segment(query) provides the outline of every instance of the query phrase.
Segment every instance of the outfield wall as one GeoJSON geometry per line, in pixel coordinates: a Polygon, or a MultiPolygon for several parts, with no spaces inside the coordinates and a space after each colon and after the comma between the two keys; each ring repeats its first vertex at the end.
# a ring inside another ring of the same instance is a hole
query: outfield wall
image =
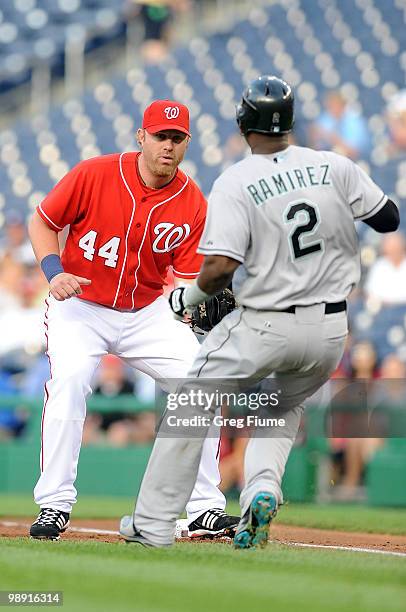
{"type": "MultiPolygon", "coordinates": [[[[76,486],[81,494],[122,496],[135,495],[139,488],[152,446],[148,444],[120,448],[105,446],[84,446],[81,452],[76,486]]],[[[31,415],[24,435],[19,438],[0,442],[0,492],[31,493],[39,474],[40,428],[42,400],[1,396],[0,408],[9,408],[11,404],[30,411],[31,415]]],[[[328,440],[321,435],[326,419],[321,409],[310,409],[306,414],[306,426],[299,445],[294,447],[289,459],[283,483],[285,501],[318,501],[322,485],[323,465],[330,452],[328,440]]],[[[383,448],[377,452],[369,464],[366,476],[367,500],[370,505],[383,506],[406,506],[406,440],[402,438],[387,439],[383,448]]],[[[119,397],[119,405],[115,406],[112,400],[104,398],[92,398],[88,403],[89,411],[110,412],[116,408],[121,411],[138,412],[155,409],[151,404],[139,404],[133,396],[119,397]]]]}

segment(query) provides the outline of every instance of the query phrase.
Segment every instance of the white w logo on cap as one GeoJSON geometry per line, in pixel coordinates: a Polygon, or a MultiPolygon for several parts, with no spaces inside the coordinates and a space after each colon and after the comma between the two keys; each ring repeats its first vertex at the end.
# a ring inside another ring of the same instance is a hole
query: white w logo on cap
{"type": "Polygon", "coordinates": [[[180,111],[178,106],[172,107],[169,106],[164,109],[164,113],[165,113],[167,118],[170,119],[176,119],[179,115],[179,113],[180,111]]]}

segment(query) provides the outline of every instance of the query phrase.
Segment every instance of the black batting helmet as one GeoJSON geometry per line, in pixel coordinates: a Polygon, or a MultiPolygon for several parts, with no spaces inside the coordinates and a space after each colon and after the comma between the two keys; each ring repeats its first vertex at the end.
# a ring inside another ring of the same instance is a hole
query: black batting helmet
{"type": "Polygon", "coordinates": [[[294,121],[294,99],[293,92],[289,84],[283,80],[275,76],[267,75],[263,75],[252,81],[242,94],[242,99],[236,110],[236,118],[242,134],[246,135],[250,132],[254,132],[269,135],[277,135],[289,133],[293,127],[294,121]]]}

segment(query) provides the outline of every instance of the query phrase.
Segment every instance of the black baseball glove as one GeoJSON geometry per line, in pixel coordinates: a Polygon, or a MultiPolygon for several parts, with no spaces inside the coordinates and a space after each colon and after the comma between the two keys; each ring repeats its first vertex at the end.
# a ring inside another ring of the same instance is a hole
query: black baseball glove
{"type": "Polygon", "coordinates": [[[220,322],[224,317],[235,309],[237,305],[233,294],[231,290],[227,288],[221,292],[195,307],[190,311],[190,326],[195,333],[204,332],[208,332],[220,322]]]}

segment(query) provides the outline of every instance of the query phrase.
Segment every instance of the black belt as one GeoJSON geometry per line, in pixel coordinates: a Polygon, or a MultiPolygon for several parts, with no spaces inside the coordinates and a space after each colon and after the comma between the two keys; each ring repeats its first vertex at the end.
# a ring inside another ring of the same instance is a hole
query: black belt
{"type": "Polygon", "coordinates": [[[127,313],[136,313],[146,307],[144,305],[144,307],[129,309],[120,309],[115,308],[112,310],[117,310],[118,312],[127,313]]]}
{"type": "MultiPolygon", "coordinates": [[[[340,301],[342,302],[332,303],[326,303],[325,306],[325,314],[331,314],[340,312],[345,311],[347,310],[347,306],[346,301],[340,301]]],[[[281,312],[283,312],[295,314],[296,308],[299,306],[292,306],[288,308],[280,311],[281,312]]]]}
{"type": "Polygon", "coordinates": [[[110,309],[118,312],[127,313],[135,313],[145,308],[145,306],[137,308],[129,309],[124,309],[116,308],[102,304],[97,304],[110,309]]]}

